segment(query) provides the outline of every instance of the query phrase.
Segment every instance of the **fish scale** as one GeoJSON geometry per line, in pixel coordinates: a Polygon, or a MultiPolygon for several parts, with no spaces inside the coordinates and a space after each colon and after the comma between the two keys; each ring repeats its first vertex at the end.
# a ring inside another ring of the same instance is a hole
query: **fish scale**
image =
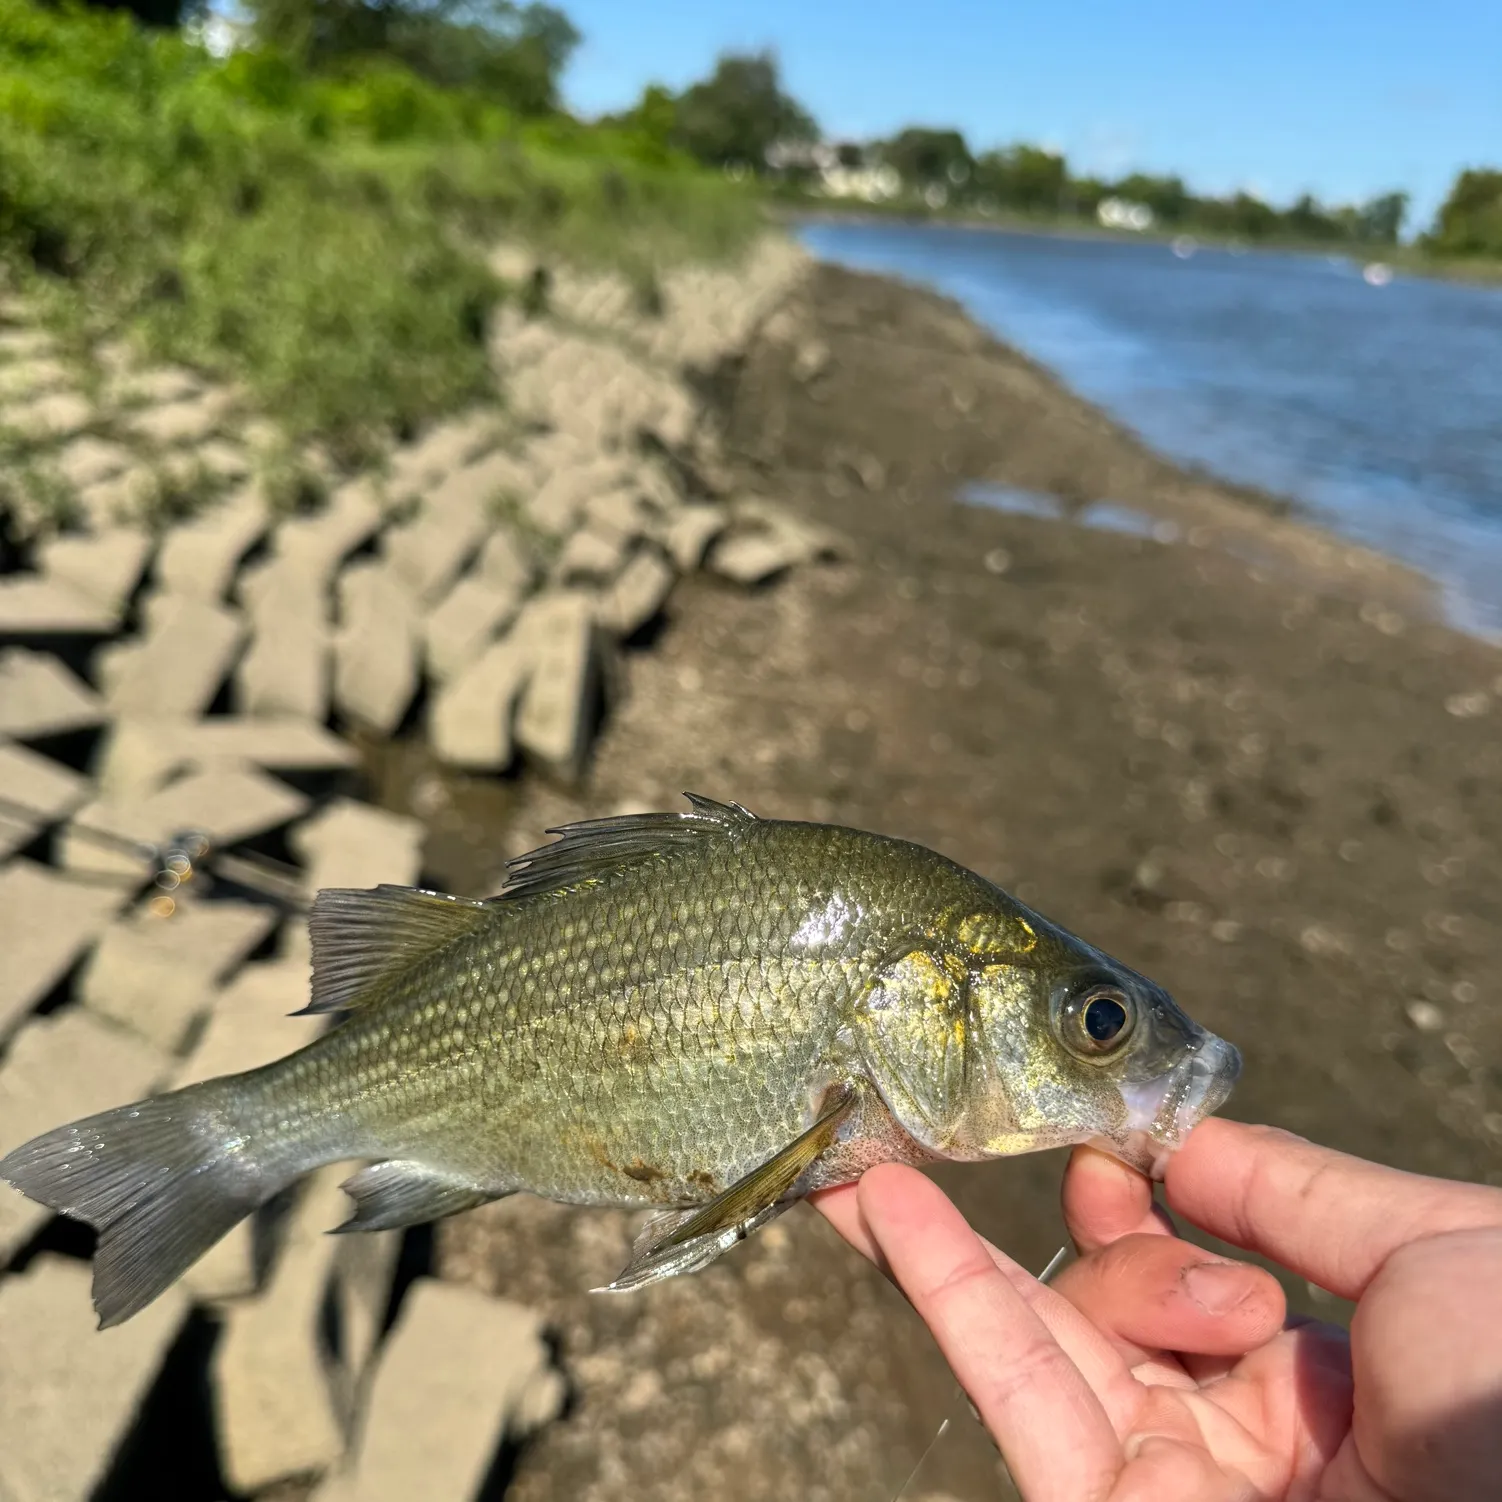
{"type": "Polygon", "coordinates": [[[700,1267],[812,1188],[849,1179],[877,1160],[979,1159],[1070,1141],[1098,1141],[1145,1167],[1230,1088],[1236,1052],[1196,1027],[1161,990],[943,856],[906,842],[833,826],[758,819],[741,808],[692,797],[692,812],[584,822],[518,863],[500,896],[482,901],[393,888],[319,893],[311,919],[314,1011],[340,1014],[332,1030],[287,1059],[46,1133],[0,1162],[0,1173],[30,1194],[101,1227],[94,1296],[106,1324],[135,1312],[232,1223],[296,1177],[328,1161],[371,1159],[346,1186],[355,1202],[354,1230],[410,1223],[522,1190],[573,1203],[657,1208],[619,1288],[700,1267]]]}

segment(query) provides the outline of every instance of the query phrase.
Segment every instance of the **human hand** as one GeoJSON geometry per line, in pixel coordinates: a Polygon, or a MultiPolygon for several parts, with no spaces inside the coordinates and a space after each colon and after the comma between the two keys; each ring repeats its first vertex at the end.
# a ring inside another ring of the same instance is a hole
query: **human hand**
{"type": "Polygon", "coordinates": [[[1027,1502],[1306,1502],[1461,1502],[1502,1497],[1502,1191],[1397,1172],[1323,1149],[1280,1132],[1212,1118],[1200,1124],[1168,1163],[1165,1188],[1172,1209],[1221,1239],[1267,1256],[1357,1305],[1350,1333],[1314,1322],[1287,1322],[1278,1283],[1261,1269],[1216,1257],[1176,1238],[1143,1177],[1103,1153],[1077,1148],[1065,1177],[1063,1209],[1081,1257],[1046,1288],[971,1229],[937,1186],[913,1169],[888,1164],[814,1199],[842,1235],[892,1276],[923,1317],[1000,1448],[1027,1502]]]}

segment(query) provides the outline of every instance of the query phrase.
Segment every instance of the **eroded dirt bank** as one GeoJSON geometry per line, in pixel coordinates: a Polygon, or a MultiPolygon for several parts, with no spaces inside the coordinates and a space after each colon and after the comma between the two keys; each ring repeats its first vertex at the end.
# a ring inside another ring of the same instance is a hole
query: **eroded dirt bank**
{"type": "MultiPolygon", "coordinates": [[[[845,822],[921,840],[972,866],[1167,985],[1206,1024],[1242,1045],[1248,1068],[1230,1111],[1416,1170],[1502,1181],[1502,654],[1425,620],[1420,581],[1163,463],[936,297],[826,268],[720,384],[729,449],[745,488],[777,497],[844,535],[847,557],[752,594],[700,580],[681,588],[651,651],[629,656],[589,781],[574,793],[527,780],[504,789],[396,778],[428,789],[431,873],[461,891],[494,888],[500,863],[562,820],[642,805],[670,807],[683,787],[742,802],[759,813],[845,822]],[[1077,505],[1108,498],[1177,524],[1173,544],[955,504],[955,483],[974,477],[1046,489],[1077,505]]],[[[616,1301],[583,1294],[623,1261],[629,1220],[516,1200],[446,1223],[439,1238],[444,1271],[543,1305],[555,1323],[575,1405],[520,1457],[508,1495],[530,1502],[630,1498],[892,1498],[944,1415],[957,1420],[907,1494],[998,1495],[996,1462],[907,1306],[802,1209],[703,1275],[616,1301]]],[[[1060,1242],[1057,1154],[940,1174],[975,1223],[1025,1262],[1041,1267],[1060,1242]]],[[[1332,1306],[1296,1288],[1304,1308],[1332,1306]]]]}

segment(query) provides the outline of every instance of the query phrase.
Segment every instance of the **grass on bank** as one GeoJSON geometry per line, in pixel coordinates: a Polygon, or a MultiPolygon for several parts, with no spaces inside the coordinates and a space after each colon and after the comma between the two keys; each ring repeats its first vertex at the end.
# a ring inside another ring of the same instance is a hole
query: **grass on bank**
{"type": "Polygon", "coordinates": [[[0,0],[0,259],[19,288],[38,298],[49,318],[78,340],[129,327],[154,353],[241,382],[264,408],[297,435],[319,434],[356,459],[382,434],[407,431],[479,393],[485,381],[483,323],[502,289],[484,268],[484,249],[499,236],[522,238],[579,262],[619,266],[641,280],[671,259],[726,256],[747,241],[760,213],[754,196],[643,139],[561,118],[523,122],[484,97],[434,87],[392,63],[371,63],[336,77],[312,77],[275,54],[242,51],[217,60],[187,37],[141,30],[126,14],[0,0]]]}

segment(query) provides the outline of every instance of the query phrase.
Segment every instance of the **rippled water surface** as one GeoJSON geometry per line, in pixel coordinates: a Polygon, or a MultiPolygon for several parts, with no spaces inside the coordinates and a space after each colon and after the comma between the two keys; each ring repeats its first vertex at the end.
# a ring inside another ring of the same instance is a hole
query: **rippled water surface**
{"type": "Polygon", "coordinates": [[[961,301],[974,317],[1051,369],[1166,455],[1295,499],[1332,529],[1415,563],[1442,582],[1451,619],[1465,628],[1502,638],[1502,289],[1397,276],[1384,286],[1369,285],[1359,263],[1318,256],[1199,249],[1184,259],[1162,244],[1016,234],[945,226],[816,223],[800,231],[807,246],[823,259],[924,283],[961,301]]]}

